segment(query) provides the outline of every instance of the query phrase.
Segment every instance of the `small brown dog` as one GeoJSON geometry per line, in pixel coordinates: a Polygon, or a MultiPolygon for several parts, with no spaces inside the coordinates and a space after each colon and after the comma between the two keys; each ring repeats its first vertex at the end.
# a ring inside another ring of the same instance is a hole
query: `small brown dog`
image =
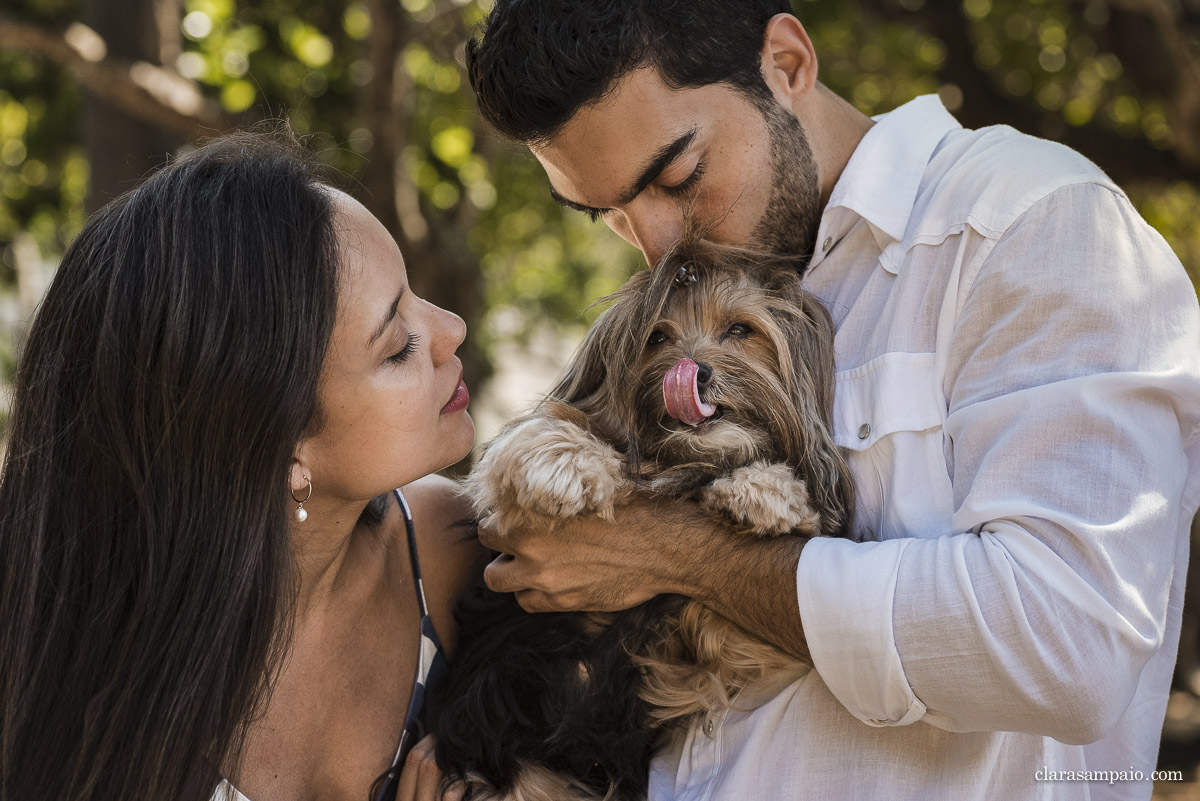
{"type": "MultiPolygon", "coordinates": [[[[591,329],[564,377],[533,413],[512,422],[491,442],[465,484],[482,523],[502,533],[518,527],[555,527],[581,514],[613,519],[614,509],[633,495],[693,500],[746,536],[841,535],[849,528],[854,496],[847,467],[830,433],[833,393],[833,334],[828,312],[802,288],[796,264],[731,247],[686,239],[654,269],[634,275],[591,329]]],[[[720,712],[749,681],[795,662],[697,602],[671,597],[655,606],[653,625],[629,622],[648,612],[567,614],[569,631],[594,640],[620,626],[642,626],[643,634],[624,633],[611,648],[624,649],[633,667],[637,709],[625,717],[655,732],[655,744],[693,715],[720,712]]],[[[456,758],[451,745],[438,752],[451,774],[472,776],[486,798],[632,798],[645,791],[588,753],[586,776],[569,776],[572,760],[526,753],[499,760],[515,770],[491,769],[456,758]]],[[[584,650],[566,660],[562,682],[583,685],[590,703],[615,703],[623,691],[593,692],[608,680],[595,654],[584,650]]],[[[530,739],[571,738],[565,720],[578,712],[548,713],[547,734],[530,739]]],[[[459,693],[476,696],[502,683],[495,677],[473,683],[458,675],[459,693]]],[[[517,654],[494,653],[475,662],[478,671],[517,654]]],[[[513,626],[550,625],[551,616],[537,615],[514,621],[513,626]]],[[[461,709],[462,714],[494,722],[500,712],[461,709]]],[[[471,652],[470,615],[463,615],[463,651],[471,652]]],[[[626,773],[636,776],[651,756],[646,752],[626,773]]],[[[496,731],[498,749],[520,738],[496,731]]],[[[486,723],[471,728],[475,737],[489,737],[486,723]]],[[[514,698],[523,705],[530,691],[517,689],[514,698]]],[[[546,645],[562,651],[565,634],[546,645]]],[[[488,637],[498,626],[489,618],[488,637]]]]}

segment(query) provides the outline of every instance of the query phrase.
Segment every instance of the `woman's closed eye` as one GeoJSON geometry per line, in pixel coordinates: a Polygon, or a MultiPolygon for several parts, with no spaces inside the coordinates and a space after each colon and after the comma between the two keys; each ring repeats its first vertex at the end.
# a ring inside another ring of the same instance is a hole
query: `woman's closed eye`
{"type": "Polygon", "coordinates": [[[410,334],[404,347],[398,352],[390,356],[385,360],[390,363],[397,364],[404,362],[415,352],[420,339],[419,335],[414,334],[410,334]]]}

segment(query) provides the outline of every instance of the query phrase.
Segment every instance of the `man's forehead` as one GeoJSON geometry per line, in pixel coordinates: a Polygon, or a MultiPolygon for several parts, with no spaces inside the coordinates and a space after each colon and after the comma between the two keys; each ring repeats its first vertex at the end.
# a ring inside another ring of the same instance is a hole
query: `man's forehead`
{"type": "Polygon", "coordinates": [[[656,71],[645,67],[625,76],[604,100],[583,108],[548,142],[530,148],[545,170],[553,187],[563,196],[575,200],[590,196],[605,195],[604,201],[610,202],[639,177],[639,170],[657,154],[690,132],[702,128],[702,113],[691,96],[697,93],[713,94],[716,86],[693,89],[672,89],[664,84],[656,71]]]}
{"type": "Polygon", "coordinates": [[[614,86],[599,99],[580,108],[551,139],[550,143],[560,147],[565,143],[593,146],[613,142],[611,136],[615,133],[623,134],[620,141],[631,139],[647,129],[656,129],[690,111],[688,97],[698,89],[678,89],[668,86],[655,69],[643,67],[632,71],[618,79],[614,86]]]}

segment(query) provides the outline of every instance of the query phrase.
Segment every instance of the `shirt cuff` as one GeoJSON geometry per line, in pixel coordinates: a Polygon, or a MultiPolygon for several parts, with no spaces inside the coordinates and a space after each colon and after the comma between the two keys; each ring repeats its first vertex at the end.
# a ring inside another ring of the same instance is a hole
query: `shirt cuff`
{"type": "Polygon", "coordinates": [[[797,569],[797,594],[801,621],[814,666],[830,691],[847,710],[865,724],[876,727],[907,725],[923,718],[927,707],[915,696],[905,676],[894,637],[892,620],[893,600],[902,553],[911,540],[903,539],[863,543],[823,537],[810,540],[802,550],[797,569]]]}

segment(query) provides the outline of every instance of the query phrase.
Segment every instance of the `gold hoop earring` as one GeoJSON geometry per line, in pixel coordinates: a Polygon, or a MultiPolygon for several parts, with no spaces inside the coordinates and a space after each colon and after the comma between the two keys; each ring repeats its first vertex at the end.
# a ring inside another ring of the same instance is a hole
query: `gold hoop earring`
{"type": "Polygon", "coordinates": [[[295,514],[296,520],[302,523],[306,521],[308,517],[308,512],[304,508],[304,503],[308,501],[311,497],[312,491],[312,485],[311,478],[305,477],[308,484],[308,491],[305,499],[296,499],[294,490],[290,489],[289,491],[293,500],[298,504],[295,514]]]}

